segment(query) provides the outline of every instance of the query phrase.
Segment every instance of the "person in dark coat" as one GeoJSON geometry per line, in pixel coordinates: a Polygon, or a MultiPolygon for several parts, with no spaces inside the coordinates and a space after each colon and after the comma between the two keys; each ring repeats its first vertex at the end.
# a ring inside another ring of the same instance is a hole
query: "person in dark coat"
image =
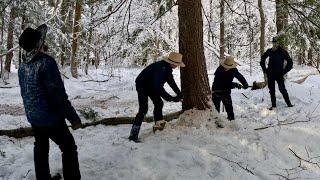
{"type": "Polygon", "coordinates": [[[44,53],[44,41],[48,27],[44,24],[35,29],[28,27],[23,32],[19,38],[19,45],[24,50],[22,63],[18,70],[19,82],[21,89],[21,94],[27,118],[31,125],[34,135],[35,140],[34,147],[34,155],[35,171],[37,180],[47,180],[54,179],[50,174],[48,158],[49,152],[49,139],[55,142],[59,147],[62,152],[63,175],[65,180],[77,180],[81,179],[78,160],[77,146],[75,145],[75,141],[66,124],[65,118],[69,120],[74,130],[81,127],[81,121],[75,110],[68,99],[60,74],[58,67],[54,59],[50,56],[44,53]]]}
{"type": "Polygon", "coordinates": [[[214,104],[217,111],[220,112],[220,106],[221,100],[224,105],[228,116],[229,121],[234,120],[234,115],[232,102],[231,93],[231,89],[236,88],[240,89],[241,88],[247,89],[248,88],[248,84],[246,80],[243,76],[244,75],[240,74],[236,67],[236,64],[233,57],[231,56],[227,56],[223,62],[220,65],[215,72],[214,83],[213,81],[212,90],[213,94],[212,95],[212,99],[214,104]],[[241,83],[241,84],[234,82],[233,81],[234,78],[238,79],[241,83]]]}
{"type": "Polygon", "coordinates": [[[148,110],[148,97],[151,99],[154,105],[154,111],[153,111],[155,123],[153,127],[154,131],[157,130],[162,130],[164,127],[166,122],[163,118],[162,110],[163,106],[163,102],[161,98],[167,101],[176,102],[182,101],[183,97],[181,92],[174,80],[172,72],[174,68],[179,67],[177,66],[186,67],[182,61],[182,55],[175,52],[171,52],[169,56],[165,58],[161,61],[156,62],[148,66],[140,73],[136,79],[136,90],[138,94],[139,107],[139,111],[136,116],[130,133],[129,139],[135,142],[139,142],[138,136],[142,122],[148,110]],[[164,88],[165,82],[169,85],[178,96],[173,97],[169,94],[168,94],[164,88]]]}
{"type": "Polygon", "coordinates": [[[284,75],[289,72],[292,68],[293,66],[293,62],[287,51],[279,45],[278,38],[274,37],[272,41],[273,43],[273,47],[269,49],[262,55],[261,59],[260,64],[264,73],[267,75],[269,92],[270,93],[272,106],[269,109],[271,110],[276,107],[275,83],[276,81],[278,84],[279,90],[282,94],[285,101],[288,107],[292,107],[293,106],[290,101],[288,93],[285,87],[284,79],[284,75]],[[269,56],[269,60],[268,67],[266,67],[266,63],[265,61],[269,56]],[[285,63],[286,60],[286,65],[285,63]]]}

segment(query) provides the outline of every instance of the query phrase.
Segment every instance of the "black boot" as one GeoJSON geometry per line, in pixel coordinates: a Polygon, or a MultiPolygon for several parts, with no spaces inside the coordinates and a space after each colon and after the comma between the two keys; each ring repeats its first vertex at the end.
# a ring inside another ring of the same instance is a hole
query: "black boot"
{"type": "Polygon", "coordinates": [[[130,135],[128,139],[130,140],[128,141],[134,141],[136,143],[142,142],[138,139],[138,135],[140,130],[140,126],[134,125],[133,125],[131,130],[130,135]]]}
{"type": "Polygon", "coordinates": [[[288,107],[293,107],[293,105],[292,105],[290,100],[289,97],[288,93],[283,93],[283,96],[286,103],[288,107]]]}
{"type": "Polygon", "coordinates": [[[276,108],[276,106],[273,106],[268,108],[270,110],[272,110],[276,108]]]}
{"type": "Polygon", "coordinates": [[[50,180],[61,180],[62,178],[60,174],[58,173],[50,178],[52,179],[50,180]]]}

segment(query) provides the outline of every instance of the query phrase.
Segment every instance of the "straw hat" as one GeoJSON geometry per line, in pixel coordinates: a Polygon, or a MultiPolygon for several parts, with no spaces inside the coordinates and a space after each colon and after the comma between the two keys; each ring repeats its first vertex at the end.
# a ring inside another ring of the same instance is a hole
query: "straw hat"
{"type": "Polygon", "coordinates": [[[165,61],[171,64],[183,67],[185,67],[185,65],[182,61],[182,55],[179,53],[175,52],[171,52],[168,57],[165,57],[164,60],[165,61]]]}
{"type": "Polygon", "coordinates": [[[233,57],[231,56],[227,56],[224,60],[224,61],[220,63],[221,65],[222,66],[227,69],[231,69],[236,67],[237,66],[236,62],[235,62],[233,57]]]}

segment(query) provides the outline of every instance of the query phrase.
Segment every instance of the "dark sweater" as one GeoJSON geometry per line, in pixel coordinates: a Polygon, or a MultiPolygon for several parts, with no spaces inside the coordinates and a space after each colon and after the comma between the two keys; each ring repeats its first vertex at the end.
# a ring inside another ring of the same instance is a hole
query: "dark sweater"
{"type": "Polygon", "coordinates": [[[243,86],[248,86],[248,84],[245,78],[239,72],[236,67],[227,71],[225,71],[223,66],[219,66],[215,72],[215,74],[214,81],[212,86],[212,90],[218,92],[231,93],[231,89],[233,89],[234,88],[233,79],[236,78],[240,81],[243,86]]]}
{"type": "Polygon", "coordinates": [[[291,58],[286,50],[280,47],[279,48],[273,51],[272,48],[268,49],[262,56],[261,59],[260,64],[263,70],[263,72],[269,75],[274,76],[282,76],[291,70],[293,66],[293,62],[291,58]],[[269,57],[268,69],[267,67],[266,69],[266,64],[265,62],[268,57],[269,57]],[[284,68],[284,63],[286,59],[287,63],[285,67],[284,68]]]}
{"type": "Polygon", "coordinates": [[[143,91],[149,94],[155,95],[159,95],[160,96],[167,101],[172,101],[172,96],[165,91],[164,86],[165,83],[168,83],[169,85],[177,95],[181,95],[181,91],[180,90],[176,84],[173,78],[172,71],[173,71],[171,67],[170,68],[170,64],[162,60],[154,63],[148,66],[140,73],[136,79],[136,87],[137,91],[143,91]]]}

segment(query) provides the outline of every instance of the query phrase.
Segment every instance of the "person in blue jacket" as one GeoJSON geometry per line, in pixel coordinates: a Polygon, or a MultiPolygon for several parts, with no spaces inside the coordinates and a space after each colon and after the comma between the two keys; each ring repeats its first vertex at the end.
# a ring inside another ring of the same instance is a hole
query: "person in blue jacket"
{"type": "Polygon", "coordinates": [[[231,94],[231,89],[236,88],[240,89],[241,88],[247,89],[248,88],[248,84],[246,80],[243,76],[244,75],[240,74],[236,67],[236,62],[235,62],[233,57],[231,56],[227,56],[220,64],[220,65],[217,69],[214,74],[215,75],[214,80],[212,87],[212,99],[214,104],[217,111],[220,112],[220,106],[221,100],[224,105],[228,116],[229,117],[227,117],[230,121],[235,119],[233,109],[231,94]],[[234,82],[232,82],[234,78],[238,79],[241,83],[241,84],[234,82]]]}
{"type": "Polygon", "coordinates": [[[279,90],[282,94],[285,101],[288,107],[292,107],[291,101],[290,101],[288,93],[285,87],[284,79],[284,75],[289,72],[292,68],[293,66],[293,62],[287,51],[279,45],[279,37],[273,37],[272,41],[273,43],[273,47],[267,50],[261,57],[260,65],[264,73],[267,75],[269,92],[270,93],[272,106],[268,109],[271,110],[276,107],[275,83],[276,81],[278,84],[278,86],[279,90]],[[266,67],[266,60],[269,56],[269,60],[268,67],[266,67]]]}
{"type": "Polygon", "coordinates": [[[181,92],[174,80],[172,72],[174,68],[179,67],[177,66],[185,67],[185,65],[182,61],[182,55],[175,52],[170,52],[169,56],[160,61],[154,63],[148,66],[140,73],[136,79],[136,90],[138,94],[139,110],[135,118],[130,134],[129,139],[135,142],[139,142],[138,136],[142,122],[148,110],[148,97],[151,99],[154,105],[154,111],[153,111],[155,123],[152,130],[162,130],[164,127],[166,122],[163,118],[162,110],[163,106],[163,102],[161,98],[167,101],[177,102],[182,101],[183,97],[181,92]],[[165,82],[169,85],[178,96],[173,97],[169,94],[168,94],[164,88],[165,82]]]}
{"type": "Polygon", "coordinates": [[[77,146],[75,145],[75,141],[66,124],[65,118],[69,120],[74,130],[81,127],[81,121],[75,110],[68,99],[60,74],[58,67],[55,60],[44,52],[44,42],[47,30],[47,26],[44,24],[35,29],[28,27],[23,32],[19,38],[19,45],[24,50],[22,63],[18,70],[19,82],[21,89],[21,94],[27,118],[31,124],[35,139],[34,148],[34,160],[36,176],[37,180],[47,180],[54,179],[50,174],[48,158],[49,152],[49,139],[55,142],[59,147],[62,152],[63,174],[65,180],[77,180],[81,179],[78,160],[77,146]]]}

